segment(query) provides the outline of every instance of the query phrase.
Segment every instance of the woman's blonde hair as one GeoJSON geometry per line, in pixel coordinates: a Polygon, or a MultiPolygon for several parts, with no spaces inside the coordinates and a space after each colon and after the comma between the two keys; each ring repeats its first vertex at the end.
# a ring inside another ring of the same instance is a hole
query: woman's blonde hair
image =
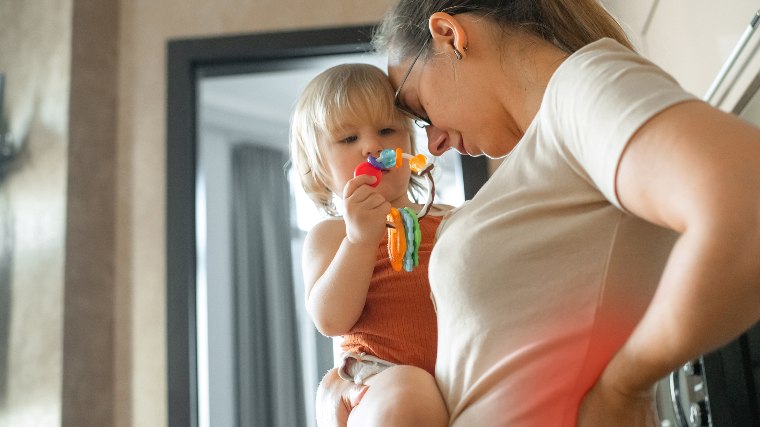
{"type": "MultiPolygon", "coordinates": [[[[410,58],[425,48],[431,37],[428,27],[428,19],[435,12],[444,11],[452,15],[463,13],[477,14],[498,24],[505,31],[516,29],[529,31],[548,41],[568,53],[572,53],[586,45],[602,38],[609,37],[632,49],[633,46],[624,31],[618,23],[597,0],[399,0],[395,7],[390,10],[373,36],[373,44],[376,50],[383,53],[389,53],[400,59],[410,58]]],[[[429,51],[422,55],[427,58],[429,51]]]]}
{"type": "MultiPolygon", "coordinates": [[[[290,148],[292,164],[304,191],[320,210],[330,216],[339,216],[334,201],[335,194],[330,190],[327,171],[330,160],[322,154],[322,147],[333,140],[334,136],[347,126],[368,123],[382,125],[389,123],[399,123],[409,135],[412,153],[415,149],[411,120],[394,107],[395,94],[387,77],[383,71],[373,65],[356,63],[334,66],[319,74],[307,85],[297,102],[291,120],[290,148]]],[[[414,175],[410,184],[410,194],[415,197],[422,183],[414,175]]]]}

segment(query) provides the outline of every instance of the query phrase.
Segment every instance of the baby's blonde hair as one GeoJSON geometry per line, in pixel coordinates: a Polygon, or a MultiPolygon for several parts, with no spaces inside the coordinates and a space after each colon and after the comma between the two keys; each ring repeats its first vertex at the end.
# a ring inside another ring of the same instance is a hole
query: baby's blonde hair
{"type": "MultiPolygon", "coordinates": [[[[290,150],[291,154],[291,162],[305,192],[320,210],[330,216],[340,216],[334,204],[334,193],[330,190],[327,173],[329,160],[323,157],[321,148],[346,126],[370,123],[374,124],[399,123],[410,137],[412,155],[415,150],[411,120],[394,107],[394,91],[386,75],[377,66],[356,63],[334,66],[316,76],[305,88],[296,104],[291,120],[290,150]]],[[[412,197],[421,185],[414,176],[409,186],[412,197]]]]}

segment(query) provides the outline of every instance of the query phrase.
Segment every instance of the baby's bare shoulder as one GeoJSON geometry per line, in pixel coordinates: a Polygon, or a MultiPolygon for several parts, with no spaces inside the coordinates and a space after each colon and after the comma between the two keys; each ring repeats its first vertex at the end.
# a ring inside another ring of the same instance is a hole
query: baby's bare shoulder
{"type": "Polygon", "coordinates": [[[346,236],[345,223],[342,218],[331,218],[320,222],[313,226],[308,232],[304,242],[304,251],[317,251],[321,252],[333,247],[336,252],[337,248],[346,236]]]}

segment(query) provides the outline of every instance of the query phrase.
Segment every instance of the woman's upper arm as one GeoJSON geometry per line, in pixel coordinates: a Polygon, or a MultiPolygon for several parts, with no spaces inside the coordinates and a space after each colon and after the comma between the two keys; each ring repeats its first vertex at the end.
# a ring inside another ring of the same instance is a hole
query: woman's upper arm
{"type": "Polygon", "coordinates": [[[624,390],[650,390],[651,382],[687,361],[727,343],[760,319],[760,265],[757,261],[760,257],[760,132],[758,128],[700,102],[691,101],[678,104],[664,110],[645,123],[630,140],[620,160],[616,181],[617,198],[628,211],[646,220],[678,231],[682,235],[672,250],[655,295],[646,313],[626,343],[609,364],[604,374],[624,390]]]}
{"type": "Polygon", "coordinates": [[[617,195],[622,205],[630,212],[651,222],[682,232],[691,226],[758,227],[760,211],[760,129],[734,116],[718,110],[700,101],[678,103],[664,110],[645,123],[632,137],[620,160],[616,181],[617,195]]]}

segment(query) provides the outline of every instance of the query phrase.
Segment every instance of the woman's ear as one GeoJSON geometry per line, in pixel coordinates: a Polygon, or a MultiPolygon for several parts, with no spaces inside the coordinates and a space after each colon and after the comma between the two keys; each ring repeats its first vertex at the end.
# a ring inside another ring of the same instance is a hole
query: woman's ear
{"type": "Polygon", "coordinates": [[[429,19],[429,29],[431,33],[434,47],[445,51],[446,49],[453,48],[458,60],[464,57],[467,46],[467,36],[464,28],[456,17],[444,12],[435,12],[429,19]]]}

